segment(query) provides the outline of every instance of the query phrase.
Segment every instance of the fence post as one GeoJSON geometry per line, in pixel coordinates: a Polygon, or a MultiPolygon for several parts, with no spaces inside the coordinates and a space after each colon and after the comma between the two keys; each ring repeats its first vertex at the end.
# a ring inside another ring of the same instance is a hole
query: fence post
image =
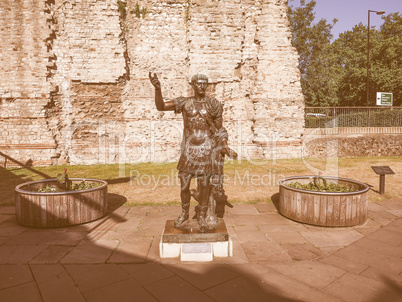
{"type": "Polygon", "coordinates": [[[336,120],[335,122],[336,116],[336,107],[334,107],[333,110],[333,126],[335,129],[336,125],[336,120]]]}
{"type": "Polygon", "coordinates": [[[370,107],[368,107],[368,120],[367,127],[370,127],[370,123],[371,115],[370,107]]]}

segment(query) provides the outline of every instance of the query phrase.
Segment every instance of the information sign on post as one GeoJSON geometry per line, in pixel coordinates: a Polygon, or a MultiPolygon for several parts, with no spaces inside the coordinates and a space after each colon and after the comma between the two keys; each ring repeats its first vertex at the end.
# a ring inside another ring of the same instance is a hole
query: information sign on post
{"type": "Polygon", "coordinates": [[[393,94],[388,92],[377,92],[376,104],[378,105],[385,106],[392,106],[393,104],[393,94]]]}

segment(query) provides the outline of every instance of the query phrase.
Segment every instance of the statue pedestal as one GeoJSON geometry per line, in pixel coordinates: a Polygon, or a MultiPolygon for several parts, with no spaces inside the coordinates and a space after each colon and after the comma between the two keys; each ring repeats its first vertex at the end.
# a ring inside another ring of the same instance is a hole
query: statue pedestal
{"type": "Polygon", "coordinates": [[[186,223],[179,228],[174,227],[174,220],[167,220],[160,243],[160,258],[175,258],[180,257],[180,261],[212,261],[214,257],[228,257],[233,256],[233,246],[223,219],[219,219],[216,229],[212,231],[204,233],[199,232],[198,224],[196,220],[192,220],[186,223]]]}

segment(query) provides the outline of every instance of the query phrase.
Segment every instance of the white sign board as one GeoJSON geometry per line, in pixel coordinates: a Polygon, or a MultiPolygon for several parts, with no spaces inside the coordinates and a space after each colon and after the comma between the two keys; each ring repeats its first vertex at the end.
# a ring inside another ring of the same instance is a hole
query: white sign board
{"type": "Polygon", "coordinates": [[[377,92],[376,104],[378,105],[385,106],[392,106],[393,104],[393,97],[392,93],[386,92],[377,92]]]}

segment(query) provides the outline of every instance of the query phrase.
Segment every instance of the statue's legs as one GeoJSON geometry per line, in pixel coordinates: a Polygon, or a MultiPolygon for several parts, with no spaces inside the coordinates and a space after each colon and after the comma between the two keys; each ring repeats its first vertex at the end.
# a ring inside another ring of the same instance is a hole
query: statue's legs
{"type": "Polygon", "coordinates": [[[175,219],[174,224],[175,227],[179,227],[181,225],[186,221],[189,219],[189,211],[191,195],[189,187],[190,187],[191,180],[193,176],[192,175],[187,173],[179,172],[179,176],[181,188],[181,193],[182,213],[175,219]]]}
{"type": "Polygon", "coordinates": [[[198,185],[199,187],[199,204],[200,212],[198,218],[198,223],[200,228],[200,232],[205,232],[209,230],[210,228],[205,220],[206,219],[206,215],[208,208],[209,193],[210,185],[209,187],[210,180],[210,176],[209,176],[204,175],[199,177],[198,185]]]}

